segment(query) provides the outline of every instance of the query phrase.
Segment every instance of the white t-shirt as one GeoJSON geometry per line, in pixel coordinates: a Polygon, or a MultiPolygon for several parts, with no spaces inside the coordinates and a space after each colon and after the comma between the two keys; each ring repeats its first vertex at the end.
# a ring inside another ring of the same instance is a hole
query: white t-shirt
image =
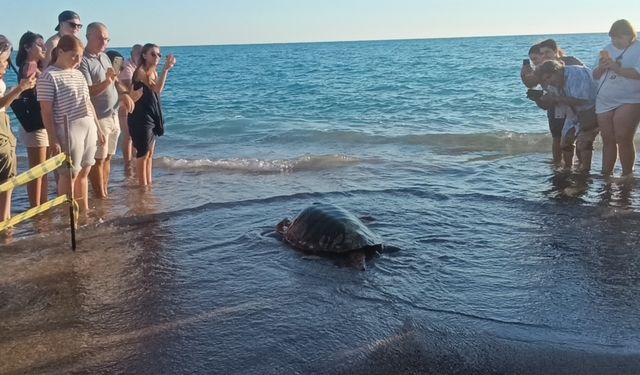
{"type": "MultiPolygon", "coordinates": [[[[596,113],[602,113],[614,110],[624,104],[640,103],[640,80],[626,78],[618,75],[612,71],[606,71],[597,82],[597,86],[599,89],[596,101],[596,113]]],[[[633,68],[640,73],[640,42],[636,40],[627,50],[619,49],[611,44],[604,48],[609,54],[614,61],[624,52],[621,63],[623,68],[633,68]]],[[[599,58],[595,65],[599,65],[599,58]]]]}

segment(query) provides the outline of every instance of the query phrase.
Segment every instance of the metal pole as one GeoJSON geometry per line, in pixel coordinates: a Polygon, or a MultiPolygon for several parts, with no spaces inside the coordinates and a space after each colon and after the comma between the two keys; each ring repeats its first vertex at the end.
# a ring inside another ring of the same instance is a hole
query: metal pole
{"type": "Polygon", "coordinates": [[[73,171],[70,156],[71,145],[70,136],[69,126],[68,115],[64,115],[64,124],[65,132],[67,140],[67,153],[66,153],[68,165],[69,177],[69,209],[70,219],[71,239],[72,251],[76,251],[76,229],[74,209],[74,194],[73,171]]]}

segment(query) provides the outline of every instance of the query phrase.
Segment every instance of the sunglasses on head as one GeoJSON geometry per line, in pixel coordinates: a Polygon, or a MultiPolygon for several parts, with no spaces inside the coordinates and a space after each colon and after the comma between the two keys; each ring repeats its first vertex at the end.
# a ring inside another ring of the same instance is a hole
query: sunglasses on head
{"type": "Polygon", "coordinates": [[[80,29],[84,26],[81,24],[67,21],[67,24],[71,26],[71,27],[76,29],[80,29]]]}

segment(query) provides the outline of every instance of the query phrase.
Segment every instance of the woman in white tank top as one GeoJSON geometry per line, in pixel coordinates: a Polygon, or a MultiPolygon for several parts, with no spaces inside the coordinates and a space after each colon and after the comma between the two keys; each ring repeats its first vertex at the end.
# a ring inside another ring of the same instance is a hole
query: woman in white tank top
{"type": "Polygon", "coordinates": [[[640,44],[637,40],[637,32],[627,20],[618,20],[613,24],[609,33],[612,43],[600,52],[597,67],[593,72],[593,77],[597,81],[596,111],[603,144],[603,160],[602,172],[604,176],[612,175],[618,156],[622,167],[622,177],[632,176],[636,155],[634,140],[635,135],[640,119],[640,44]]]}

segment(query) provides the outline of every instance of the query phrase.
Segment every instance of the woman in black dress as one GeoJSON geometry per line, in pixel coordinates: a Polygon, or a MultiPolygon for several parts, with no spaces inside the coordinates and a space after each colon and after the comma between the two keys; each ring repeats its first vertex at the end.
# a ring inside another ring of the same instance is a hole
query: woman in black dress
{"type": "Polygon", "coordinates": [[[133,76],[133,91],[142,88],[142,96],[136,102],[134,110],[128,117],[128,125],[133,145],[136,150],[136,171],[140,186],[147,186],[152,184],[152,162],[155,149],[155,137],[164,135],[164,122],[159,97],[164,87],[169,72],[176,63],[175,57],[171,54],[167,56],[162,72],[158,74],[157,70],[161,55],[159,47],[154,44],[145,44],[141,51],[140,63],[133,76]]]}

